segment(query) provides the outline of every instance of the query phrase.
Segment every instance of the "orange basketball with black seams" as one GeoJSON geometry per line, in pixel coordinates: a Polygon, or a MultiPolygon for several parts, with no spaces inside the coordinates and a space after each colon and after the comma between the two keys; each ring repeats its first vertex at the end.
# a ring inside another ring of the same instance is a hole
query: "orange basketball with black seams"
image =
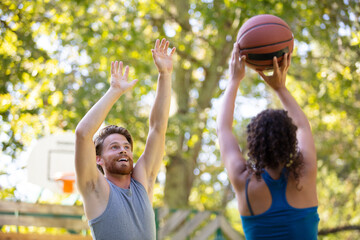
{"type": "Polygon", "coordinates": [[[256,70],[267,70],[273,68],[273,57],[276,56],[279,63],[281,62],[285,53],[290,53],[293,51],[294,41],[293,33],[287,23],[277,16],[265,14],[252,17],[243,24],[240,29],[237,36],[237,43],[239,44],[241,56],[246,55],[246,65],[256,70]]]}

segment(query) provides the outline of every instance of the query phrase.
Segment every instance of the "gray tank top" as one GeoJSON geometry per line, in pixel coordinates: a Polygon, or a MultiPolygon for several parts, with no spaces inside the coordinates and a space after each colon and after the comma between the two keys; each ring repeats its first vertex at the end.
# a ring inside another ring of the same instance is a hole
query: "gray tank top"
{"type": "Polygon", "coordinates": [[[89,224],[91,231],[94,240],[155,240],[156,236],[155,229],[155,219],[154,212],[145,189],[142,184],[131,177],[130,189],[124,189],[117,186],[108,180],[110,191],[108,203],[106,209],[99,217],[89,220],[89,224]]]}

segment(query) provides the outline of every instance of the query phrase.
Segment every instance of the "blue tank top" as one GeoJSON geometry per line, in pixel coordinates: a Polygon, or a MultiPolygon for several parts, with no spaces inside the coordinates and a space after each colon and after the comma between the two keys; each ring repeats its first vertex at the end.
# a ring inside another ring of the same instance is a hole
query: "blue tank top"
{"type": "Polygon", "coordinates": [[[99,217],[89,220],[89,224],[91,231],[94,240],[155,240],[155,215],[146,191],[142,184],[131,177],[130,189],[124,189],[117,186],[108,180],[110,191],[108,203],[106,209],[99,217]]]}
{"type": "MultiPolygon", "coordinates": [[[[286,192],[287,182],[284,170],[282,173],[280,179],[276,180],[273,179],[265,170],[262,176],[270,191],[272,198],[272,203],[269,209],[262,214],[250,216],[241,216],[242,224],[246,239],[249,240],[272,239],[283,240],[304,240],[302,239],[312,240],[317,239],[319,216],[317,210],[318,207],[303,208],[301,209],[290,206],[286,199],[286,192]]],[[[250,202],[248,201],[247,190],[248,181],[245,190],[248,205],[250,212],[252,212],[250,202]]]]}

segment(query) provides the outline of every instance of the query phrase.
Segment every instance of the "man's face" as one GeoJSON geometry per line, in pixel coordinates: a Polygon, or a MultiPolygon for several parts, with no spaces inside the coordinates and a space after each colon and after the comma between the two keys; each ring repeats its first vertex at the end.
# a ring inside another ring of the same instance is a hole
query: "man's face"
{"type": "Polygon", "coordinates": [[[132,173],[133,167],[133,154],[131,150],[131,144],[127,141],[126,137],[120,134],[115,133],[110,135],[104,140],[102,152],[98,163],[103,167],[105,174],[113,174],[128,175],[132,173]]]}

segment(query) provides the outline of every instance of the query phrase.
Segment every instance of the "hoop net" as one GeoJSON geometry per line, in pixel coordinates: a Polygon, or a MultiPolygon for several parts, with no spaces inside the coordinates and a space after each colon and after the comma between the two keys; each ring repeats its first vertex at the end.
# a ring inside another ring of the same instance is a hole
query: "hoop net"
{"type": "Polygon", "coordinates": [[[57,174],[56,172],[55,179],[57,181],[62,181],[63,183],[63,192],[66,193],[72,193],[74,190],[75,175],[73,172],[69,173],[58,172],[57,174]]]}

